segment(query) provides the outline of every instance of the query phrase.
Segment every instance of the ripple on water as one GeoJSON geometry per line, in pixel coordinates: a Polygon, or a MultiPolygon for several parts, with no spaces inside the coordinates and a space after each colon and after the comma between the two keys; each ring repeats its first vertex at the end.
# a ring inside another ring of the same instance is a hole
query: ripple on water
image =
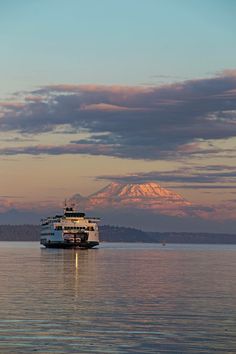
{"type": "Polygon", "coordinates": [[[0,280],[1,284],[0,301],[0,353],[78,353],[168,353],[172,354],[193,353],[236,353],[235,329],[236,307],[236,246],[204,246],[168,245],[164,248],[158,245],[132,244],[103,244],[99,250],[51,250],[39,249],[38,244],[6,243],[0,250],[0,280]]]}

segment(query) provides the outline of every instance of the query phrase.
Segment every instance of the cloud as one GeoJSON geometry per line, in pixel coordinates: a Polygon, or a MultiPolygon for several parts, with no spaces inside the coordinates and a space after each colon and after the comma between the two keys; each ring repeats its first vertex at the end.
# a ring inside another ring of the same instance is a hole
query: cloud
{"type": "Polygon", "coordinates": [[[23,196],[16,196],[4,195],[0,195],[0,199],[4,198],[13,199],[21,199],[25,197],[23,196]]]}
{"type": "MultiPolygon", "coordinates": [[[[188,80],[178,83],[147,87],[88,85],[56,85],[46,86],[34,91],[25,93],[25,98],[21,97],[19,102],[2,102],[1,107],[0,130],[5,131],[17,131],[21,133],[40,134],[47,132],[54,132],[60,127],[66,126],[76,132],[88,132],[89,138],[71,141],[68,145],[55,147],[29,146],[22,149],[26,153],[66,153],[70,150],[74,153],[95,155],[100,154],[137,159],[174,159],[189,156],[202,156],[206,154],[218,154],[222,152],[222,148],[210,146],[209,142],[236,137],[236,70],[223,71],[215,77],[195,80],[188,80]]],[[[1,154],[10,154],[19,153],[15,146],[10,149],[2,149],[1,154]]],[[[232,148],[231,153],[236,152],[232,148]]]]}
{"type": "Polygon", "coordinates": [[[21,142],[32,142],[36,140],[37,139],[32,138],[28,136],[15,136],[11,137],[7,137],[1,138],[1,142],[12,142],[16,143],[21,142]]]}
{"type": "Polygon", "coordinates": [[[90,111],[111,111],[109,112],[116,111],[137,111],[141,109],[132,108],[121,106],[109,104],[103,103],[99,103],[97,104],[90,104],[81,106],[81,110],[90,111]]]}
{"type": "Polygon", "coordinates": [[[0,148],[0,155],[19,155],[23,154],[32,155],[39,155],[43,154],[47,155],[51,155],[74,154],[79,154],[102,155],[109,155],[109,146],[105,145],[101,145],[95,147],[93,144],[86,144],[88,145],[80,144],[70,144],[66,145],[61,145],[63,146],[58,145],[52,146],[54,145],[41,145],[21,147],[16,147],[0,148]]]}
{"type": "MultiPolygon", "coordinates": [[[[172,185],[168,187],[175,189],[173,188],[184,189],[202,189],[200,190],[207,189],[207,190],[214,189],[236,189],[236,185],[216,185],[218,184],[212,185],[206,185],[198,184],[200,185],[193,184],[195,185],[172,185]]],[[[210,193],[209,191],[206,193],[210,193]]]]}
{"type": "Polygon", "coordinates": [[[99,180],[105,180],[126,183],[143,183],[151,181],[162,182],[168,182],[181,183],[181,187],[175,185],[175,187],[181,188],[191,188],[224,189],[226,188],[231,189],[236,188],[236,168],[232,166],[220,165],[208,165],[210,166],[198,167],[190,168],[186,166],[184,168],[168,171],[153,171],[142,173],[122,175],[104,175],[96,177],[99,180]]]}

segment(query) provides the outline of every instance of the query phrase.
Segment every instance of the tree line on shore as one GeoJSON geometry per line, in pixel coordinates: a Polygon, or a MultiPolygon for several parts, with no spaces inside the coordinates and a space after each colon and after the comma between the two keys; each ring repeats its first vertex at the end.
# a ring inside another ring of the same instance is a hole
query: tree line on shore
{"type": "MultiPolygon", "coordinates": [[[[117,226],[103,225],[100,228],[100,242],[138,242],[161,243],[174,243],[207,244],[236,244],[236,235],[234,234],[211,233],[177,232],[147,232],[133,228],[117,226]]],[[[40,237],[40,225],[0,225],[0,241],[39,241],[40,237]]]]}

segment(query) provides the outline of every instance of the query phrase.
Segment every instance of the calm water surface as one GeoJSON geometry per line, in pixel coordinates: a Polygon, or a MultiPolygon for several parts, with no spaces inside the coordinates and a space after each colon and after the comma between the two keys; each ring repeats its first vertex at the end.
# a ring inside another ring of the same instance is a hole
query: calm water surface
{"type": "Polygon", "coordinates": [[[8,243],[0,242],[0,353],[107,353],[191,353],[236,353],[236,246],[182,245],[131,244],[102,244],[99,249],[87,250],[53,250],[41,249],[37,243],[8,243]]]}

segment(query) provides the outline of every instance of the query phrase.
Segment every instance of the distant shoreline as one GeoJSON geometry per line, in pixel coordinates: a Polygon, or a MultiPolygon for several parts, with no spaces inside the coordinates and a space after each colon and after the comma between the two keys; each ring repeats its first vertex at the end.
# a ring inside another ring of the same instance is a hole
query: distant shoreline
{"type": "MultiPolygon", "coordinates": [[[[100,227],[100,242],[131,242],[170,244],[236,244],[236,234],[210,233],[182,232],[147,232],[132,228],[117,226],[104,225],[100,227]]],[[[34,241],[39,241],[40,235],[40,225],[0,225],[0,241],[23,241],[27,242],[34,241]]]]}

